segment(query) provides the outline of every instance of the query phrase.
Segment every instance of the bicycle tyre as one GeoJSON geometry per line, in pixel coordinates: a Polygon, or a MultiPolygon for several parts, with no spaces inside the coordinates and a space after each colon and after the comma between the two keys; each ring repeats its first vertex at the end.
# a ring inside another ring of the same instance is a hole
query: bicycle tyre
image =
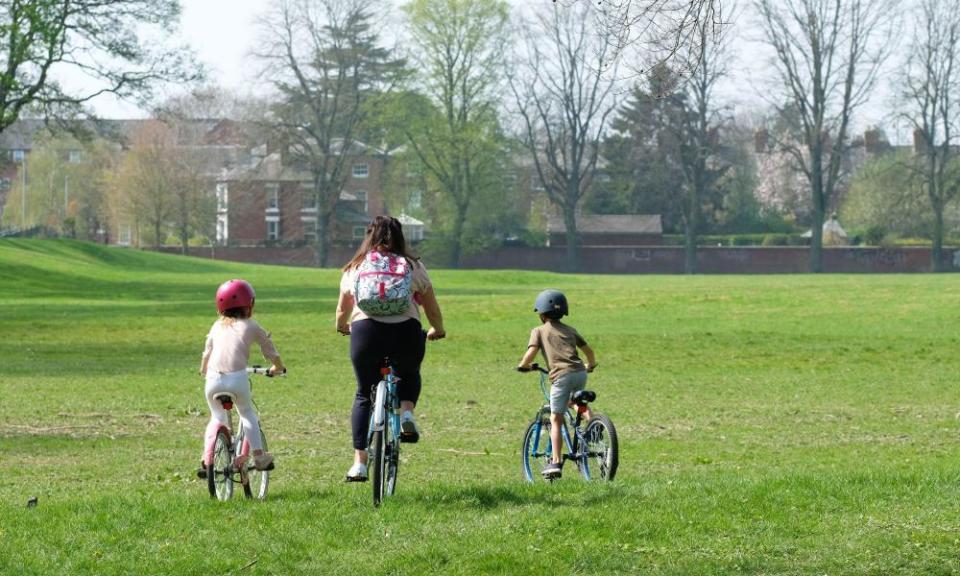
{"type": "Polygon", "coordinates": [[[542,471],[550,461],[552,455],[551,451],[550,436],[551,425],[549,419],[541,419],[539,423],[539,436],[537,436],[538,421],[531,422],[528,426],[525,433],[521,452],[522,468],[525,479],[529,482],[534,482],[536,476],[542,477],[542,471]]]}
{"type": "Polygon", "coordinates": [[[372,480],[373,494],[373,503],[375,507],[379,506],[384,496],[385,478],[384,438],[385,430],[381,430],[372,432],[371,447],[372,480]]]}
{"type": "Polygon", "coordinates": [[[400,442],[398,430],[389,424],[385,424],[385,431],[388,427],[390,431],[389,435],[385,433],[385,438],[388,438],[385,444],[384,456],[385,462],[385,479],[386,483],[384,493],[391,496],[395,493],[399,467],[399,460],[400,442]]]}
{"type": "Polygon", "coordinates": [[[207,479],[209,492],[212,497],[222,501],[229,500],[233,494],[232,462],[233,458],[229,437],[225,429],[219,429],[215,438],[212,462],[207,465],[207,479]]]}
{"type": "MultiPolygon", "coordinates": [[[[247,498],[255,498],[259,500],[265,500],[268,493],[270,470],[258,470],[255,466],[251,448],[249,456],[245,464],[245,472],[247,481],[243,486],[244,493],[247,498]]],[[[261,428],[260,432],[262,445],[264,451],[268,451],[267,442],[265,436],[261,428]]],[[[242,441],[238,441],[238,445],[242,446],[242,441]]]]}
{"type": "Polygon", "coordinates": [[[618,440],[615,428],[611,420],[603,414],[595,414],[586,427],[584,435],[586,441],[587,459],[591,477],[606,481],[612,481],[616,474],[619,462],[618,451],[618,440]]]}

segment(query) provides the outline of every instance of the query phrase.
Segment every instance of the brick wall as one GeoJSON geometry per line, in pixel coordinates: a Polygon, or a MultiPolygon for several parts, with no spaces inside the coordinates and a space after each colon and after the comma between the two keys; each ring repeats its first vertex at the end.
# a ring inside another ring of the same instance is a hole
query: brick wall
{"type": "MultiPolygon", "coordinates": [[[[809,269],[809,249],[805,247],[701,247],[698,251],[698,270],[703,273],[806,273],[809,269]]],[[[627,247],[581,248],[581,271],[587,273],[610,273],[641,274],[645,273],[680,274],[684,269],[684,247],[655,246],[651,247],[627,247]]],[[[825,248],[823,256],[824,271],[843,273],[928,272],[930,268],[930,248],[825,248]]],[[[497,268],[564,271],[566,253],[563,249],[510,247],[465,258],[464,268],[497,268]]],[[[950,269],[960,270],[960,250],[944,249],[944,259],[950,269]]]]}
{"type": "MultiPolygon", "coordinates": [[[[698,252],[700,272],[709,274],[806,273],[809,267],[809,250],[803,247],[701,247],[698,252]]],[[[621,248],[581,248],[582,273],[659,274],[682,274],[684,267],[683,247],[647,247],[621,248]]],[[[824,253],[824,271],[838,273],[910,273],[930,271],[930,248],[825,248],[824,253]]],[[[556,248],[507,247],[465,258],[463,268],[564,271],[566,251],[556,248]]],[[[216,247],[212,253],[209,247],[190,249],[193,256],[243,262],[306,266],[314,266],[314,248],[216,247]]],[[[332,267],[338,267],[352,256],[355,249],[347,247],[332,247],[329,260],[332,267]]],[[[944,249],[944,257],[949,269],[960,271],[960,249],[944,249]]],[[[165,248],[164,252],[179,253],[177,248],[165,248]]]]}

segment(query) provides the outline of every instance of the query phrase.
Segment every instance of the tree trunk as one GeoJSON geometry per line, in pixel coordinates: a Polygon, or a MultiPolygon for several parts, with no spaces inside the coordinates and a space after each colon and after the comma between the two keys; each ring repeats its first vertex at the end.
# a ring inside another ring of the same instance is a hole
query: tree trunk
{"type": "Polygon", "coordinates": [[[687,200],[687,213],[684,218],[685,248],[685,274],[695,274],[697,271],[697,235],[699,222],[700,196],[702,185],[702,176],[695,175],[692,189],[687,200]]]}
{"type": "Polygon", "coordinates": [[[452,241],[450,266],[456,269],[460,268],[462,253],[462,238],[464,231],[467,208],[466,206],[458,206],[453,228],[451,241],[452,241]]]}
{"type": "Polygon", "coordinates": [[[155,232],[155,250],[159,250],[161,243],[161,233],[162,223],[158,220],[154,222],[155,232]]]}
{"type": "Polygon", "coordinates": [[[816,149],[811,151],[812,178],[811,178],[813,206],[811,228],[810,272],[819,273],[823,271],[822,260],[822,252],[823,226],[825,215],[825,191],[823,190],[822,151],[816,149]]]}
{"type": "Polygon", "coordinates": [[[566,239],[566,267],[568,272],[575,272],[579,271],[579,265],[578,242],[576,226],[576,216],[574,208],[564,208],[565,237],[566,239]]]}
{"type": "Polygon", "coordinates": [[[332,212],[325,210],[317,216],[317,237],[315,251],[315,261],[317,266],[321,268],[326,267],[329,255],[330,235],[330,223],[332,212]]]}
{"type": "Polygon", "coordinates": [[[187,255],[189,250],[189,237],[187,229],[183,229],[180,234],[181,246],[181,251],[183,255],[187,255]]]}
{"type": "Polygon", "coordinates": [[[934,202],[933,205],[935,219],[932,237],[931,267],[934,272],[942,272],[946,269],[943,264],[942,251],[944,228],[944,223],[943,216],[944,208],[942,202],[934,202]]]}

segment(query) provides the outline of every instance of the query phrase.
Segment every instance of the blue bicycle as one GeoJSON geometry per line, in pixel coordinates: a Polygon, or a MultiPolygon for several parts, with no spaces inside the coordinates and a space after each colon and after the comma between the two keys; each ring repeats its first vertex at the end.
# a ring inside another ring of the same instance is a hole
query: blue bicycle
{"type": "MultiPolygon", "coordinates": [[[[594,412],[584,427],[583,414],[589,410],[589,404],[596,399],[596,392],[582,389],[572,395],[570,405],[577,408],[575,412],[569,408],[564,415],[564,425],[561,432],[565,448],[562,461],[573,460],[585,480],[596,479],[610,481],[614,479],[618,466],[618,443],[616,431],[611,420],[607,416],[594,412]]],[[[538,410],[525,432],[521,456],[523,473],[527,481],[532,482],[550,462],[552,454],[549,394],[550,384],[548,376],[549,372],[536,364],[532,364],[530,370],[540,372],[540,387],[545,402],[538,410]]]]}
{"type": "Polygon", "coordinates": [[[400,403],[397,393],[397,384],[401,379],[395,375],[389,358],[384,358],[381,373],[382,378],[372,391],[373,403],[369,426],[367,449],[368,459],[372,464],[373,505],[379,506],[384,497],[394,493],[398,474],[401,429],[400,424],[400,403]]]}

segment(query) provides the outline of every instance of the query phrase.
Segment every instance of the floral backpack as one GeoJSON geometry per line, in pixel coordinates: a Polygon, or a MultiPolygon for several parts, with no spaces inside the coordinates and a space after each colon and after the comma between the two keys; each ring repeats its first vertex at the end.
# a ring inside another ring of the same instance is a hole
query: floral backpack
{"type": "Polygon", "coordinates": [[[410,262],[404,257],[397,254],[371,251],[364,258],[358,267],[354,287],[354,294],[357,307],[369,316],[380,316],[403,314],[409,307],[412,296],[412,272],[410,262]]]}

